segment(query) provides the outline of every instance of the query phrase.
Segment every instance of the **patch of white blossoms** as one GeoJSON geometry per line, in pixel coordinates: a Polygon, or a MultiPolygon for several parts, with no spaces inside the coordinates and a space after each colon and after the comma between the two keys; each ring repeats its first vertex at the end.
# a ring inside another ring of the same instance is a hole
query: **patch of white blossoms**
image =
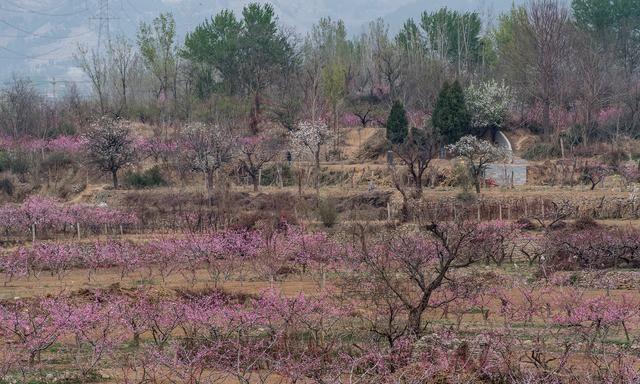
{"type": "Polygon", "coordinates": [[[509,109],[510,90],[508,86],[500,84],[492,80],[476,85],[469,86],[465,92],[465,100],[470,113],[472,126],[478,128],[484,128],[488,127],[501,128],[506,120],[509,109]]]}

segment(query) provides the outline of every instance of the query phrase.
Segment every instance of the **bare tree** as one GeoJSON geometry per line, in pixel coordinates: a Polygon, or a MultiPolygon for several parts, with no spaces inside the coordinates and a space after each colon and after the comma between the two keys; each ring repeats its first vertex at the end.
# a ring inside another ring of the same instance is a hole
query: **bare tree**
{"type": "Polygon", "coordinates": [[[204,175],[205,184],[209,198],[209,203],[212,204],[213,189],[215,171],[219,169],[231,160],[235,143],[232,133],[224,127],[207,125],[202,123],[193,123],[186,127],[182,138],[183,152],[186,160],[190,165],[193,170],[200,172],[204,175]]]}
{"type": "Polygon", "coordinates": [[[573,73],[575,79],[577,99],[583,115],[582,132],[582,143],[585,147],[596,123],[596,114],[611,101],[613,95],[612,84],[613,77],[610,68],[613,68],[613,58],[610,51],[597,42],[592,36],[576,30],[573,41],[573,52],[575,56],[572,61],[575,67],[573,73]]]}
{"type": "Polygon", "coordinates": [[[119,36],[109,45],[109,55],[111,67],[113,74],[113,81],[116,88],[120,95],[120,111],[125,110],[127,106],[128,89],[131,77],[133,76],[138,57],[130,41],[125,36],[119,36]]]}
{"type": "Polygon", "coordinates": [[[477,260],[478,254],[474,250],[474,241],[478,226],[474,223],[457,221],[449,223],[432,223],[419,232],[398,231],[387,238],[372,243],[363,231],[359,232],[361,248],[351,253],[350,260],[354,263],[353,272],[346,275],[343,282],[349,295],[356,295],[371,306],[366,310],[372,314],[367,325],[372,332],[384,338],[393,347],[394,341],[406,334],[419,338],[423,331],[423,316],[427,310],[441,307],[467,294],[465,286],[453,271],[460,268],[468,267],[477,260]]]}
{"type": "Polygon", "coordinates": [[[86,136],[88,143],[88,154],[91,162],[97,166],[102,171],[111,173],[114,188],[118,188],[118,179],[117,174],[120,169],[133,163],[136,158],[136,153],[134,149],[128,122],[118,119],[112,119],[108,117],[103,117],[92,123],[89,131],[86,136]]]}
{"type": "Polygon", "coordinates": [[[514,83],[518,83],[524,91],[542,104],[543,114],[542,123],[545,136],[549,138],[552,134],[551,117],[551,108],[558,91],[558,84],[562,76],[570,42],[571,25],[568,10],[557,0],[532,0],[525,10],[515,8],[510,17],[510,37],[500,45],[500,52],[514,83]]]}
{"type": "Polygon", "coordinates": [[[239,139],[239,150],[242,154],[241,164],[244,169],[251,177],[254,191],[257,192],[259,188],[260,176],[263,166],[272,160],[279,154],[282,143],[277,134],[273,132],[266,132],[255,136],[244,137],[239,139]]]}
{"type": "Polygon", "coordinates": [[[14,77],[8,87],[3,90],[0,101],[0,123],[3,133],[11,135],[15,137],[23,135],[34,135],[42,137],[46,134],[46,130],[39,130],[44,126],[41,122],[43,101],[41,96],[33,86],[29,80],[22,78],[14,77]]]}
{"type": "Polygon", "coordinates": [[[108,83],[108,69],[107,62],[103,54],[94,50],[89,50],[86,46],[78,45],[77,52],[73,55],[76,62],[91,81],[92,87],[98,98],[101,114],[103,115],[107,112],[108,104],[107,81],[108,83]]]}
{"type": "Polygon", "coordinates": [[[415,196],[418,197],[422,195],[423,175],[429,166],[432,160],[437,156],[439,147],[439,141],[436,134],[429,128],[412,128],[408,136],[403,143],[393,146],[393,152],[405,165],[409,174],[412,178],[415,190],[415,196]]]}
{"type": "Polygon", "coordinates": [[[533,0],[528,9],[528,23],[524,32],[532,39],[534,51],[536,55],[533,72],[535,76],[534,85],[537,90],[537,95],[543,105],[543,127],[545,135],[549,137],[552,132],[550,116],[550,110],[554,94],[554,90],[557,86],[561,69],[569,42],[569,11],[557,0],[533,0]]]}

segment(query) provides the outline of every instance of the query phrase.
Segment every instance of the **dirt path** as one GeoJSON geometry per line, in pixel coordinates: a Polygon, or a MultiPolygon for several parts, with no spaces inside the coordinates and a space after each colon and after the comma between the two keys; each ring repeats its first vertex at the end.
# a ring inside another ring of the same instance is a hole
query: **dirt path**
{"type": "Polygon", "coordinates": [[[105,184],[88,184],[82,192],[69,201],[69,203],[86,203],[92,201],[97,194],[105,189],[105,184]]]}
{"type": "MultiPolygon", "coordinates": [[[[9,282],[4,286],[0,284],[0,299],[8,299],[38,297],[76,292],[85,289],[108,288],[117,283],[121,288],[128,289],[140,287],[148,287],[168,289],[194,289],[213,288],[214,284],[205,270],[197,271],[197,281],[193,285],[189,277],[178,273],[171,274],[163,284],[159,272],[155,269],[149,279],[148,270],[135,271],[121,280],[119,270],[115,269],[101,269],[96,273],[92,273],[91,281],[88,280],[89,271],[85,269],[72,270],[61,278],[44,272],[36,279],[32,277],[28,279],[23,278],[9,282]]],[[[281,290],[285,295],[293,296],[301,292],[312,295],[318,292],[320,286],[310,278],[294,276],[290,280],[274,282],[273,287],[281,290]]],[[[250,281],[230,280],[221,282],[218,286],[228,292],[248,294],[255,294],[271,287],[270,282],[250,279],[250,281]]]]}

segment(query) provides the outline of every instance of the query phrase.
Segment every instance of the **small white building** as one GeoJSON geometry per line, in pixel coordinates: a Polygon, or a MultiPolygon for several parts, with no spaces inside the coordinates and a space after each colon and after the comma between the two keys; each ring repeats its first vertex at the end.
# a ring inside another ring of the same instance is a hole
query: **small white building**
{"type": "Polygon", "coordinates": [[[503,163],[494,163],[490,164],[485,171],[485,179],[493,179],[499,186],[524,185],[527,183],[527,173],[528,161],[513,156],[513,151],[512,146],[505,134],[498,130],[495,140],[495,144],[508,152],[508,159],[503,163]]]}

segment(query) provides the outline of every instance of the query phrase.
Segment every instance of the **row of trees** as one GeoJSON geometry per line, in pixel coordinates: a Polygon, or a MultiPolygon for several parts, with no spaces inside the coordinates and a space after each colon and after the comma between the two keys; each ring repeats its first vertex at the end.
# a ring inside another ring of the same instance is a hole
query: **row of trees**
{"type": "Polygon", "coordinates": [[[516,262],[518,253],[526,255],[532,265],[538,264],[545,277],[558,270],[602,269],[614,267],[637,268],[640,264],[640,244],[637,230],[600,228],[549,230],[544,237],[529,236],[519,224],[497,221],[481,223],[456,221],[452,222],[432,222],[421,231],[406,233],[385,233],[377,239],[362,228],[355,229],[353,242],[338,242],[324,233],[306,233],[303,228],[284,224],[281,229],[243,230],[227,230],[205,235],[194,235],[181,238],[157,238],[138,243],[116,240],[99,241],[92,243],[60,243],[46,242],[18,248],[0,255],[0,271],[4,276],[6,285],[19,278],[37,277],[47,272],[62,280],[74,269],[87,270],[89,282],[99,269],[118,268],[121,279],[141,276],[150,281],[155,277],[165,282],[179,273],[193,286],[202,280],[203,271],[207,273],[204,280],[216,286],[229,279],[259,278],[273,286],[288,274],[296,273],[310,277],[324,292],[330,272],[350,275],[342,282],[348,286],[347,292],[360,300],[386,300],[399,307],[394,310],[406,316],[405,328],[376,330],[393,346],[394,339],[411,334],[422,334],[423,318],[430,308],[438,308],[447,304],[449,295],[472,294],[466,291],[456,292],[466,277],[455,272],[479,262],[498,265],[516,262]]]}
{"type": "Polygon", "coordinates": [[[127,212],[102,206],[83,204],[72,204],[64,205],[54,200],[37,196],[31,196],[19,205],[4,204],[0,208],[0,226],[6,234],[24,231],[31,231],[32,238],[35,242],[36,232],[53,230],[64,231],[70,229],[80,235],[81,227],[95,229],[95,228],[116,227],[122,230],[123,226],[129,226],[136,223],[137,219],[135,215],[127,212]]]}
{"type": "MultiPolygon", "coordinates": [[[[200,268],[210,262],[225,267],[212,267],[212,273],[243,281],[257,277],[245,268],[257,269],[259,276],[273,281],[286,267],[311,276],[320,286],[318,295],[287,297],[273,288],[253,295],[238,295],[219,290],[164,292],[138,290],[121,294],[117,289],[89,291],[82,295],[59,294],[42,299],[4,301],[0,306],[0,344],[12,347],[0,349],[0,374],[23,375],[22,380],[39,371],[52,372],[61,355],[75,360],[73,371],[85,380],[105,368],[120,368],[127,382],[214,382],[231,377],[242,382],[280,378],[318,382],[397,381],[401,379],[432,381],[442,377],[502,381],[516,378],[538,382],[570,382],[581,379],[596,382],[635,381],[637,357],[632,351],[638,337],[636,301],[630,298],[587,292],[542,281],[522,283],[515,276],[498,275],[473,268],[474,264],[509,261],[510,248],[522,245],[521,226],[501,221],[479,225],[475,222],[433,222],[418,229],[374,233],[361,225],[354,227],[352,241],[337,242],[323,234],[306,233],[295,226],[257,233],[228,231],[191,239],[172,239],[140,245],[110,241],[93,245],[43,244],[19,250],[35,275],[45,268],[65,276],[65,262],[81,255],[87,263],[81,267],[92,269],[117,265],[123,268],[152,268],[163,273],[180,265],[186,277],[193,262],[200,268]],[[144,257],[139,248],[151,249],[156,257],[144,257]],[[581,371],[574,370],[571,361],[580,361],[581,371]],[[170,261],[180,254],[181,262],[170,261]],[[49,352],[56,349],[56,359],[49,352]]],[[[584,230],[578,230],[566,244],[561,237],[540,239],[541,246],[551,241],[550,253],[572,260],[574,255],[563,253],[572,243],[584,247],[583,260],[598,254],[606,260],[609,244],[637,244],[637,234],[624,237],[596,236],[589,240],[590,246],[580,245],[584,230]]],[[[538,259],[544,272],[547,261],[538,259]]]]}
{"type": "MultiPolygon", "coordinates": [[[[499,16],[495,25],[475,12],[462,13],[445,8],[407,21],[397,35],[392,36],[383,20],[373,21],[361,35],[350,39],[342,21],[323,18],[303,38],[279,22],[270,5],[249,4],[240,16],[225,10],[205,21],[188,34],[183,42],[178,41],[172,16],[164,13],[150,23],[141,25],[135,43],[124,37],[115,38],[102,53],[82,46],[77,50],[77,62],[90,79],[100,115],[108,113],[158,121],[233,119],[235,125],[254,134],[269,120],[293,130],[299,120],[325,119],[333,129],[346,121],[363,125],[382,122],[393,101],[399,100],[411,111],[437,115],[438,94],[445,82],[457,79],[470,96],[485,87],[493,88],[474,103],[503,103],[491,95],[505,94],[499,87],[509,87],[509,119],[539,127],[546,137],[575,125],[580,127],[579,140],[585,143],[591,138],[612,137],[611,124],[615,125],[617,134],[636,134],[638,46],[638,29],[640,14],[635,4],[622,2],[611,6],[592,0],[573,0],[570,10],[556,0],[537,0],[499,16]],[[603,115],[614,115],[613,123],[603,115]]],[[[3,94],[2,130],[6,134],[36,133],[39,138],[54,131],[83,126],[91,106],[80,100],[77,89],[71,87],[65,96],[54,105],[45,102],[26,81],[17,79],[3,94]]],[[[474,125],[495,129],[493,116],[471,117],[474,125]]],[[[455,84],[451,88],[451,98],[457,93],[455,84]]]]}

